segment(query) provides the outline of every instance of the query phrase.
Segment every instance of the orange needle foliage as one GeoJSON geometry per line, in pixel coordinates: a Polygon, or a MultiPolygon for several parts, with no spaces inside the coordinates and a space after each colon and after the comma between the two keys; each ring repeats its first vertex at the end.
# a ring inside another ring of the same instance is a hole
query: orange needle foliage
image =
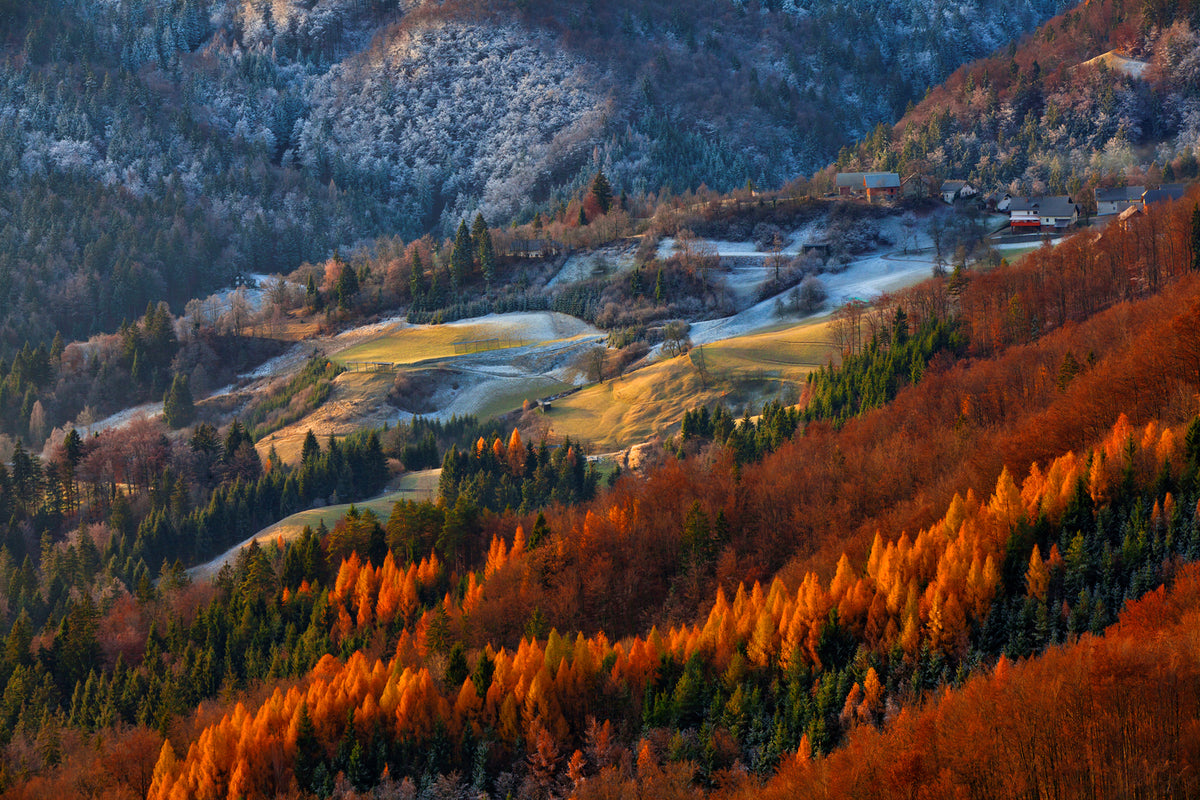
{"type": "MultiPolygon", "coordinates": [[[[1177,459],[1177,433],[1150,424],[1136,431],[1122,417],[1086,459],[1069,452],[1043,470],[1035,468],[1020,487],[1005,469],[985,503],[971,494],[954,498],[942,519],[914,536],[886,542],[877,535],[862,572],[844,555],[828,584],[810,572],[793,591],[780,580],[739,586],[732,601],[720,590],[705,622],[611,644],[603,634],[566,640],[553,631],[544,644],[524,639],[515,650],[488,651],[495,661],[492,682],[481,698],[469,679],[460,686],[439,687],[414,651],[414,638],[405,631],[389,664],[356,653],[345,662],[323,656],[303,686],[277,691],[253,713],[238,703],[233,712],[203,731],[182,760],[164,746],[149,795],[152,800],[180,797],[265,796],[287,789],[295,753],[295,729],[301,705],[306,704],[321,741],[332,743],[342,737],[351,708],[355,726],[365,735],[378,720],[398,738],[420,741],[432,735],[440,723],[454,739],[469,725],[477,734],[490,726],[506,743],[533,742],[539,769],[558,762],[569,739],[581,740],[589,687],[603,681],[627,687],[630,697],[641,697],[665,654],[682,663],[699,652],[721,672],[731,668],[742,645],[752,666],[799,659],[820,667],[817,646],[822,629],[835,612],[839,622],[883,650],[898,644],[912,654],[922,642],[951,655],[964,652],[968,626],[986,614],[999,582],[998,566],[1012,531],[1038,514],[1061,514],[1066,489],[1085,479],[1089,493],[1104,494],[1120,479],[1119,469],[1088,469],[1089,460],[1123,465],[1126,454],[1145,477],[1155,473],[1161,461],[1177,459]]],[[[404,595],[439,578],[441,567],[434,556],[401,571],[389,554],[379,569],[353,555],[342,563],[330,600],[346,626],[355,614],[359,625],[390,622],[390,616],[412,606],[404,595]]],[[[511,549],[494,539],[482,583],[472,574],[462,602],[447,595],[442,604],[449,618],[458,620],[479,602],[489,577],[527,557],[520,535],[511,549]]],[[[884,689],[872,670],[852,692],[843,714],[849,719],[874,720],[882,713],[884,689]]],[[[1036,551],[1030,562],[1029,592],[1044,591],[1042,571],[1050,568],[1036,551]]],[[[417,650],[434,612],[428,611],[416,626],[417,650]]],[[[786,775],[810,768],[786,768],[786,775]]]]}
{"type": "Polygon", "coordinates": [[[1003,658],[991,673],[974,677],[963,688],[942,693],[935,702],[917,712],[902,711],[882,733],[871,726],[854,729],[845,745],[822,760],[787,759],[764,788],[751,782],[723,796],[745,800],[772,800],[797,797],[878,798],[948,797],[1004,799],[1040,796],[1110,798],[1195,795],[1200,789],[1200,675],[1196,631],[1200,629],[1200,564],[1182,569],[1170,591],[1162,587],[1126,607],[1119,621],[1101,637],[1086,635],[1073,645],[1052,649],[1041,656],[1015,665],[1003,658]]]}

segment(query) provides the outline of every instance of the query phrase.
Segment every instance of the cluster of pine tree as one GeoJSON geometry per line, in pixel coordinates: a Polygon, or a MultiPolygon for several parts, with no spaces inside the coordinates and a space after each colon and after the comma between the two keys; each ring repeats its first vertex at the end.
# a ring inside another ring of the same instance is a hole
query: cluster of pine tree
{"type": "Polygon", "coordinates": [[[764,456],[774,451],[794,434],[802,418],[802,414],[798,409],[785,406],[781,401],[775,400],[764,404],[756,422],[747,407],[741,420],[737,420],[725,406],[718,406],[710,412],[707,406],[685,412],[682,421],[680,434],[683,444],[693,439],[705,439],[724,446],[733,452],[738,463],[742,464],[760,460],[764,456]]]}
{"type": "Polygon", "coordinates": [[[506,444],[498,435],[489,442],[481,437],[470,449],[451,448],[444,457],[439,483],[440,498],[448,505],[456,505],[461,498],[478,507],[499,511],[507,508],[528,511],[553,503],[569,505],[588,500],[594,496],[600,478],[595,466],[588,463],[580,448],[568,439],[552,449],[544,440],[536,449],[532,442],[523,443],[518,431],[514,429],[506,444]]]}
{"type": "Polygon", "coordinates": [[[164,303],[151,303],[137,323],[123,323],[119,330],[119,345],[110,358],[97,357],[66,370],[61,362],[65,344],[59,334],[50,345],[40,344],[34,347],[27,342],[13,357],[9,366],[0,358],[0,374],[8,375],[0,383],[0,431],[39,446],[55,424],[74,417],[93,396],[93,392],[75,391],[80,380],[94,380],[98,387],[106,388],[118,381],[123,384],[123,403],[133,405],[150,398],[159,397],[175,383],[170,368],[179,348],[174,329],[174,320],[164,303]]]}
{"type": "Polygon", "coordinates": [[[412,251],[409,292],[411,299],[410,314],[430,314],[461,302],[461,291],[469,285],[482,280],[484,290],[490,290],[495,279],[498,258],[487,223],[480,212],[469,230],[465,220],[461,220],[455,234],[447,265],[434,265],[427,280],[427,270],[416,250],[412,251]]]}
{"type": "Polygon", "coordinates": [[[198,425],[186,446],[194,469],[210,474],[217,484],[201,505],[194,498],[206,485],[199,474],[183,477],[167,463],[149,478],[144,495],[107,487],[80,492],[75,469],[92,444],[70,435],[64,447],[66,461],[45,464],[18,446],[11,471],[0,465],[0,563],[17,639],[47,628],[55,632],[53,647],[37,653],[15,647],[5,675],[16,675],[1,737],[6,741],[20,721],[21,705],[40,696],[29,681],[46,685],[49,697],[64,699],[76,696],[118,704],[120,713],[81,718],[67,705],[49,713],[107,724],[117,720],[147,723],[178,712],[200,699],[193,691],[164,701],[156,688],[147,696],[145,683],[135,683],[123,702],[124,680],[152,680],[153,674],[126,675],[121,663],[111,675],[92,676],[101,686],[93,691],[87,680],[96,663],[98,606],[90,599],[100,586],[110,586],[129,601],[149,602],[164,591],[187,582],[182,565],[206,558],[317,498],[350,499],[376,494],[388,478],[377,432],[365,432],[321,449],[314,440],[298,468],[288,470],[275,458],[264,473],[245,427],[235,423],[222,441],[210,425],[198,425]],[[92,497],[75,533],[61,529],[73,521],[84,497],[92,497]],[[41,543],[27,544],[28,529],[38,530],[41,543]]]}
{"type": "Polygon", "coordinates": [[[845,354],[839,367],[827,366],[809,374],[805,391],[806,404],[803,413],[805,421],[828,420],[838,424],[889,402],[902,387],[919,382],[929,362],[943,352],[954,358],[965,350],[966,341],[953,318],[930,317],[921,322],[916,331],[910,333],[908,319],[902,307],[897,307],[890,331],[877,334],[859,351],[845,354]]]}
{"type": "Polygon", "coordinates": [[[413,471],[435,468],[441,466],[444,454],[454,445],[461,449],[466,449],[480,438],[491,440],[501,436],[501,424],[494,420],[480,420],[472,415],[452,415],[448,421],[415,416],[411,421],[397,424],[384,433],[385,450],[396,455],[406,470],[413,471]]]}
{"type": "MultiPolygon", "coordinates": [[[[538,544],[518,530],[510,548],[494,540],[485,566],[448,591],[443,563],[436,554],[417,562],[396,553],[390,530],[412,530],[415,506],[398,506],[383,538],[377,522],[364,516],[342,521],[340,536],[306,536],[279,554],[254,553],[225,581],[233,593],[257,590],[277,633],[251,647],[246,659],[286,675],[296,663],[313,662],[315,642],[347,660],[324,660],[307,692],[280,692],[268,707],[297,733],[238,749],[248,787],[263,787],[259,764],[281,755],[308,789],[328,794],[339,772],[361,792],[384,783],[430,783],[451,772],[467,775],[480,792],[558,780],[569,753],[578,749],[578,774],[600,776],[608,760],[594,749],[599,728],[607,728],[606,747],[632,752],[640,742],[658,743],[657,760],[689,765],[687,778],[712,789],[738,764],[766,777],[795,753],[829,752],[857,725],[881,725],[891,709],[941,687],[959,685],[1000,658],[1018,659],[1112,623],[1120,606],[1170,578],[1172,559],[1200,557],[1200,532],[1193,509],[1200,482],[1200,420],[1195,420],[1178,452],[1171,450],[1176,434],[1118,424],[1090,454],[1065,456],[1017,487],[1005,473],[987,503],[958,497],[941,521],[912,540],[875,544],[861,572],[844,557],[830,582],[808,575],[799,589],[742,585],[731,600],[721,592],[705,622],[612,645],[603,636],[524,639],[516,651],[466,648],[487,584],[526,559],[538,559],[538,544]],[[372,666],[358,650],[384,631],[395,661],[372,666]],[[337,540],[354,547],[335,571],[322,556],[322,543],[337,540]],[[444,666],[433,672],[425,666],[434,653],[444,666]],[[1072,499],[1062,491],[1077,482],[1083,486],[1072,499]],[[308,631],[283,621],[308,618],[308,631]]],[[[199,790],[198,751],[177,762],[173,754],[159,762],[182,784],[199,790]]],[[[260,741],[244,732],[269,723],[265,712],[214,724],[214,733],[260,741]]],[[[174,646],[195,651],[206,632],[199,630],[174,646]]]]}

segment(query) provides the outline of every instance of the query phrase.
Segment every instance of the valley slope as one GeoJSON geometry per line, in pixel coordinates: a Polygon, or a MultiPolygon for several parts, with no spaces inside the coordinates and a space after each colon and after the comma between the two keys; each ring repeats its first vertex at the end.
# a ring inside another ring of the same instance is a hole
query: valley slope
{"type": "Polygon", "coordinates": [[[1072,191],[1139,180],[1151,185],[1194,172],[1196,2],[1091,0],[995,55],[995,45],[1057,6],[776,0],[424,2],[418,0],[58,1],[47,10],[0,0],[0,35],[9,49],[0,98],[0,163],[14,179],[0,194],[0,288],[15,297],[0,328],[0,540],[0,798],[382,800],[854,797],[1196,796],[1200,791],[1200,696],[1195,651],[1200,592],[1200,187],[1019,252],[990,246],[1004,221],[977,203],[911,196],[874,204],[829,194],[837,168],[901,169],[935,190],[942,178],[969,177],[985,190],[1072,191]],[[972,62],[890,127],[903,102],[944,71],[947,40],[972,62]],[[862,139],[810,179],[790,180],[849,133],[862,139]]]}
{"type": "Polygon", "coordinates": [[[530,3],[250,2],[191,0],[167,5],[140,0],[107,3],[57,0],[45,5],[7,7],[0,35],[0,172],[6,176],[0,209],[0,356],[62,333],[68,340],[115,328],[161,298],[179,312],[185,303],[247,272],[280,272],[379,234],[447,233],[480,210],[494,223],[560,208],[599,167],[609,171],[618,192],[635,197],[700,188],[776,187],[827,162],[837,147],[896,114],[965,59],[988,52],[1061,8],[1059,0],[1026,0],[1013,4],[889,4],[884,15],[873,4],[732,2],[658,3],[530,3]]]}

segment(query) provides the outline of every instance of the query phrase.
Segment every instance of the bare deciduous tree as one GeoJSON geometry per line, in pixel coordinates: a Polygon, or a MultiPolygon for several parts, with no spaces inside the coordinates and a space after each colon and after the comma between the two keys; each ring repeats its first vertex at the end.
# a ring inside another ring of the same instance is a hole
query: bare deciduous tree
{"type": "Polygon", "coordinates": [[[688,351],[692,345],[688,333],[690,326],[686,321],[674,320],[666,324],[663,333],[664,337],[663,350],[668,356],[672,357],[680,355],[688,351]]]}
{"type": "Polygon", "coordinates": [[[243,286],[239,287],[230,297],[228,310],[221,317],[221,327],[236,336],[240,336],[250,319],[252,308],[243,286]]]}
{"type": "Polygon", "coordinates": [[[838,309],[834,317],[833,332],[836,344],[843,353],[853,353],[860,349],[862,342],[862,335],[861,328],[864,315],[868,304],[860,299],[852,299],[838,309]]]}

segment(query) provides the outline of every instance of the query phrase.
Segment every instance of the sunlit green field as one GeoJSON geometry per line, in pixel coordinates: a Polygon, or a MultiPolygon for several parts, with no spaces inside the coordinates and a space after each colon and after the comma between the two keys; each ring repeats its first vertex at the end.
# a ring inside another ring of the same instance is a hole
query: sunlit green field
{"type": "Polygon", "coordinates": [[[745,404],[756,406],[774,397],[796,397],[808,373],[838,357],[830,342],[830,323],[824,319],[717,342],[693,349],[686,355],[657,362],[625,376],[591,386],[555,402],[546,418],[554,434],[589,441],[599,451],[619,450],[661,434],[672,434],[685,412],[704,404],[724,403],[737,408],[745,404]]]}
{"type": "Polygon", "coordinates": [[[465,325],[443,325],[402,327],[373,339],[352,346],[335,354],[332,359],[343,364],[356,361],[369,362],[387,362],[395,364],[411,364],[431,359],[449,357],[485,350],[501,349],[541,343],[521,336],[520,328],[510,323],[497,322],[465,325]]]}

